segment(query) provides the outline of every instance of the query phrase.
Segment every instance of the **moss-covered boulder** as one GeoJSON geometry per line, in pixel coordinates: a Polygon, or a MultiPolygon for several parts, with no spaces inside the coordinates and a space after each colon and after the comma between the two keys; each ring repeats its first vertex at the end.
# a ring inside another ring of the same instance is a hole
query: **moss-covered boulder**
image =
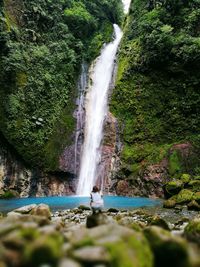
{"type": "Polygon", "coordinates": [[[195,192],[199,192],[200,190],[200,180],[193,180],[189,182],[187,186],[188,188],[195,192]]]}
{"type": "Polygon", "coordinates": [[[168,223],[163,219],[158,216],[154,216],[152,219],[151,224],[150,222],[151,227],[152,225],[161,227],[162,228],[166,230],[170,230],[168,223]]]}
{"type": "Polygon", "coordinates": [[[52,266],[56,266],[57,262],[58,262],[62,255],[62,251],[63,237],[57,233],[52,234],[54,235],[42,235],[27,245],[23,253],[23,258],[26,265],[27,266],[31,266],[36,267],[45,264],[52,266]]]}
{"type": "Polygon", "coordinates": [[[38,205],[32,209],[30,213],[32,214],[30,215],[42,216],[48,219],[52,218],[51,217],[51,214],[49,206],[45,204],[40,204],[38,205]]]}
{"type": "Polygon", "coordinates": [[[155,257],[155,267],[188,267],[189,265],[189,257],[187,249],[187,244],[185,240],[184,242],[184,239],[173,236],[170,232],[156,226],[152,226],[145,229],[144,233],[150,244],[155,257]]]}
{"type": "Polygon", "coordinates": [[[178,194],[176,200],[177,203],[180,204],[185,204],[190,202],[191,201],[193,196],[193,192],[190,190],[186,189],[182,189],[178,194]]]}
{"type": "Polygon", "coordinates": [[[101,213],[97,213],[99,214],[93,214],[87,217],[86,223],[86,227],[89,228],[95,227],[100,225],[107,224],[109,222],[108,218],[105,214],[101,213]]]}
{"type": "Polygon", "coordinates": [[[183,174],[180,176],[180,180],[185,183],[188,183],[191,179],[191,175],[189,174],[185,174],[187,173],[183,174]]]}
{"type": "Polygon", "coordinates": [[[164,201],[163,203],[163,207],[165,208],[169,208],[170,209],[175,207],[176,205],[176,200],[174,199],[170,199],[172,198],[169,199],[164,201]]]}
{"type": "Polygon", "coordinates": [[[193,210],[200,211],[200,204],[197,203],[197,201],[193,200],[192,201],[188,203],[187,208],[188,206],[188,210],[193,210]]]}
{"type": "MultiPolygon", "coordinates": [[[[94,264],[105,264],[105,259],[107,264],[106,266],[121,267],[153,267],[153,255],[147,240],[142,232],[135,231],[131,229],[115,224],[106,224],[108,225],[103,225],[90,229],[86,229],[85,232],[81,229],[74,232],[70,238],[70,242],[72,242],[75,248],[88,247],[94,246],[97,248],[97,252],[102,252],[104,258],[97,260],[97,257],[92,262],[90,257],[84,258],[83,262],[85,266],[97,266],[94,264]],[[100,247],[105,248],[100,250],[100,247]]],[[[77,256],[72,250],[72,256],[75,257],[77,256]]],[[[88,251],[82,250],[85,254],[88,251]]],[[[98,257],[100,257],[99,253],[98,257]]],[[[80,254],[79,257],[80,260],[80,254]]]]}
{"type": "Polygon", "coordinates": [[[174,195],[178,194],[183,188],[184,184],[182,181],[179,180],[176,180],[168,182],[165,186],[165,190],[167,194],[171,196],[174,195]]]}
{"type": "Polygon", "coordinates": [[[184,234],[187,239],[194,242],[198,243],[200,246],[200,218],[196,218],[194,219],[188,223],[188,224],[184,230],[184,234]]]}
{"type": "Polygon", "coordinates": [[[194,192],[193,198],[199,205],[200,203],[200,192],[196,192],[195,194],[194,192]]]}

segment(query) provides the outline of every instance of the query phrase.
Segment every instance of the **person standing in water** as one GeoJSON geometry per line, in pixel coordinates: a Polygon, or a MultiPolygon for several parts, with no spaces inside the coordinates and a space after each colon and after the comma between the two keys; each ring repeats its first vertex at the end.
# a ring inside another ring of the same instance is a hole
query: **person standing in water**
{"type": "Polygon", "coordinates": [[[102,212],[103,205],[104,205],[102,193],[101,195],[99,188],[96,186],[94,186],[90,195],[91,199],[90,204],[93,214],[95,214],[98,210],[98,212],[102,212]]]}

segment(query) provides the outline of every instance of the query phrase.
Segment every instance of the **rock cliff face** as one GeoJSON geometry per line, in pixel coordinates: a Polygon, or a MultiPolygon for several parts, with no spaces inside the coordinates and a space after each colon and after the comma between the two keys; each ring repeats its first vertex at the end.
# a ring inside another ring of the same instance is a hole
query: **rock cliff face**
{"type": "Polygon", "coordinates": [[[35,169],[30,168],[14,150],[10,145],[6,143],[5,139],[1,136],[0,149],[0,196],[4,197],[5,196],[27,197],[34,196],[50,196],[69,195],[75,193],[75,189],[76,179],[71,174],[67,173],[45,173],[35,169]]]}
{"type": "Polygon", "coordinates": [[[198,151],[189,143],[184,143],[180,144],[176,144],[171,146],[168,150],[165,157],[161,161],[156,164],[149,164],[141,163],[139,173],[133,174],[120,160],[118,171],[115,175],[115,180],[116,182],[114,187],[117,194],[122,195],[136,196],[157,197],[163,198],[165,196],[164,187],[166,183],[174,178],[180,177],[182,173],[189,173],[193,175],[195,167],[198,163],[198,151]]]}
{"type": "Polygon", "coordinates": [[[152,1],[146,0],[142,1],[132,0],[130,12],[124,24],[124,35],[119,52],[118,63],[118,69],[116,85],[111,98],[110,110],[117,119],[121,127],[120,136],[123,146],[120,156],[121,162],[120,170],[115,177],[119,179],[116,186],[117,194],[155,196],[163,196],[163,184],[169,179],[180,176],[184,173],[188,173],[194,176],[200,174],[200,155],[199,114],[200,98],[199,94],[200,78],[199,71],[200,61],[200,46],[198,42],[200,34],[199,29],[199,18],[196,14],[200,11],[200,5],[195,1],[152,1]],[[185,18],[193,17],[193,22],[185,18]]]}

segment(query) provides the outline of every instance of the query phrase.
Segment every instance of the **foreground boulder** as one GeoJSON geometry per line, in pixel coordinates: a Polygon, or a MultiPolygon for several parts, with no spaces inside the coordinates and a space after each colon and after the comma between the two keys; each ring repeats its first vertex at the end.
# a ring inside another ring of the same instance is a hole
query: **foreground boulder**
{"type": "Polygon", "coordinates": [[[195,200],[192,200],[189,204],[188,202],[187,208],[188,206],[188,210],[193,210],[200,211],[200,204],[197,204],[199,203],[195,200]]]}
{"type": "Polygon", "coordinates": [[[176,205],[176,200],[172,198],[169,199],[164,201],[163,203],[163,207],[166,208],[174,208],[176,205]]]}
{"type": "Polygon", "coordinates": [[[106,266],[121,267],[153,267],[153,256],[149,245],[146,239],[143,234],[122,226],[120,226],[115,223],[111,224],[103,225],[86,230],[80,229],[79,231],[75,231],[70,238],[69,242],[71,242],[74,246],[79,248],[75,250],[72,250],[71,255],[74,258],[78,260],[86,266],[97,266],[94,264],[106,264],[106,266]],[[93,255],[91,255],[92,251],[94,252],[93,255]]]}
{"type": "Polygon", "coordinates": [[[189,223],[186,227],[184,231],[184,234],[186,238],[190,241],[195,242],[199,245],[200,245],[200,218],[196,218],[189,222],[189,223]]]}
{"type": "Polygon", "coordinates": [[[49,219],[51,218],[51,213],[48,205],[44,204],[40,204],[38,205],[32,209],[30,213],[31,213],[31,215],[41,216],[45,217],[49,219]]]}
{"type": "Polygon", "coordinates": [[[184,183],[182,181],[178,180],[176,180],[168,182],[165,186],[165,189],[166,193],[170,196],[178,194],[181,190],[182,188],[183,190],[184,183]]]}
{"type": "Polygon", "coordinates": [[[193,196],[193,192],[190,190],[186,189],[182,189],[177,196],[176,201],[178,204],[186,204],[190,202],[192,200],[193,196]]]}
{"type": "Polygon", "coordinates": [[[100,225],[107,224],[109,221],[108,217],[105,214],[101,213],[96,213],[98,214],[93,214],[87,217],[86,223],[86,227],[89,228],[95,227],[100,225]]]}
{"type": "Polygon", "coordinates": [[[186,267],[191,266],[189,263],[189,257],[187,249],[187,244],[185,240],[181,238],[173,236],[170,232],[156,226],[150,226],[152,227],[147,227],[144,231],[144,233],[150,244],[155,256],[155,267],[186,267]]]}

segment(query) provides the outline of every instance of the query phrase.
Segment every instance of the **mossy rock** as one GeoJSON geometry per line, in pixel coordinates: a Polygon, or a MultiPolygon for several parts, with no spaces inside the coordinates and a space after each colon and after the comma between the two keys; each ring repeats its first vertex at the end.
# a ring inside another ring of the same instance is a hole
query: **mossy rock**
{"type": "Polygon", "coordinates": [[[168,223],[163,219],[158,216],[154,216],[150,224],[151,226],[153,225],[158,226],[166,230],[170,230],[168,223]]]}
{"type": "Polygon", "coordinates": [[[192,191],[196,192],[200,191],[200,180],[193,180],[189,182],[187,186],[187,188],[191,189],[192,191]]]}
{"type": "Polygon", "coordinates": [[[23,256],[26,266],[35,267],[45,264],[52,266],[55,266],[62,255],[62,250],[63,238],[57,233],[55,233],[51,235],[42,235],[27,245],[24,251],[24,255],[23,256]]]}
{"type": "Polygon", "coordinates": [[[187,248],[187,244],[185,240],[181,238],[173,236],[170,232],[156,226],[150,226],[152,227],[147,227],[144,231],[144,233],[150,244],[155,257],[155,267],[188,267],[189,265],[189,258],[187,248]]]}
{"type": "Polygon", "coordinates": [[[170,198],[170,199],[164,201],[163,203],[163,207],[166,208],[170,208],[168,209],[173,208],[176,206],[176,200],[170,198]]]}
{"type": "Polygon", "coordinates": [[[183,174],[180,176],[180,180],[185,183],[188,183],[191,179],[191,175],[189,174],[183,174]]]}
{"type": "MultiPolygon", "coordinates": [[[[90,229],[80,229],[75,231],[70,238],[71,242],[75,248],[79,247],[92,246],[100,246],[106,249],[109,255],[110,260],[107,262],[106,266],[115,267],[153,267],[153,255],[148,242],[144,235],[141,231],[135,231],[126,227],[121,226],[115,223],[94,227],[90,229]]],[[[83,266],[95,266],[103,263],[99,262],[91,262],[90,256],[88,259],[88,265],[86,261],[83,266]]]]}
{"type": "Polygon", "coordinates": [[[48,219],[51,219],[51,212],[49,206],[45,204],[40,204],[38,205],[32,209],[30,213],[31,215],[42,216],[48,219]]]}
{"type": "Polygon", "coordinates": [[[200,204],[200,192],[196,192],[195,194],[194,192],[193,199],[194,200],[199,204],[200,204]]]}
{"type": "Polygon", "coordinates": [[[176,180],[168,182],[165,186],[165,191],[166,191],[168,195],[174,195],[178,194],[181,190],[182,188],[183,190],[184,183],[182,181],[178,180],[176,180]]]}
{"type": "Polygon", "coordinates": [[[19,197],[19,193],[13,190],[10,190],[6,191],[4,193],[0,194],[0,199],[7,199],[18,198],[19,197]]]}
{"type": "Polygon", "coordinates": [[[109,220],[108,221],[108,217],[104,214],[102,213],[98,213],[96,214],[91,214],[91,215],[87,217],[86,223],[86,227],[89,228],[95,227],[100,225],[107,224],[109,220]]]}
{"type": "Polygon", "coordinates": [[[177,196],[177,200],[176,198],[177,204],[184,204],[188,203],[192,200],[193,194],[194,193],[190,190],[186,189],[182,189],[177,196]]]}
{"type": "Polygon", "coordinates": [[[191,210],[200,211],[200,204],[197,203],[197,201],[193,200],[192,201],[188,203],[187,208],[188,206],[188,210],[191,210]]]}
{"type": "Polygon", "coordinates": [[[184,232],[185,237],[189,240],[197,243],[200,245],[200,218],[196,218],[194,219],[188,223],[189,224],[185,227],[184,232]]]}
{"type": "Polygon", "coordinates": [[[148,243],[146,239],[143,234],[143,233],[130,230],[130,231],[129,235],[128,233],[123,237],[119,241],[110,243],[109,242],[103,245],[108,248],[108,250],[111,256],[111,265],[109,266],[118,267],[148,267],[153,266],[153,256],[148,243]]]}
{"type": "Polygon", "coordinates": [[[87,211],[92,209],[89,207],[89,206],[81,205],[77,208],[83,211],[87,211]]]}

